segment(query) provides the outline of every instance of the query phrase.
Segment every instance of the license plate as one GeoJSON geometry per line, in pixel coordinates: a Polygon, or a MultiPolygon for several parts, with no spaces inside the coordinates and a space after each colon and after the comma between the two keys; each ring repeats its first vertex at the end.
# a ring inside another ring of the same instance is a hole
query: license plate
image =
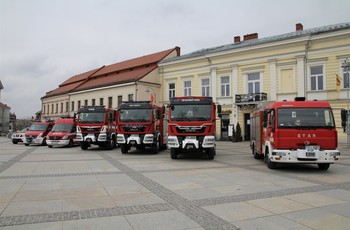
{"type": "Polygon", "coordinates": [[[196,139],[196,137],[194,136],[187,136],[186,139],[196,139]]]}
{"type": "Polygon", "coordinates": [[[306,151],[310,151],[311,152],[317,150],[321,149],[320,148],[320,146],[318,145],[307,145],[309,146],[305,146],[306,151]]]}
{"type": "Polygon", "coordinates": [[[309,157],[315,157],[315,152],[306,152],[306,156],[309,157]]]}

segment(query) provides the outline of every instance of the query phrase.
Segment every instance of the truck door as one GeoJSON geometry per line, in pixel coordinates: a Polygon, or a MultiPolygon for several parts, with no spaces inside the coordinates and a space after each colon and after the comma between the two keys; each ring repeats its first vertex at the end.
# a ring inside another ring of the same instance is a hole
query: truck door
{"type": "Polygon", "coordinates": [[[231,115],[227,114],[222,114],[221,121],[221,140],[229,140],[228,133],[229,121],[230,123],[229,116],[231,115]]]}

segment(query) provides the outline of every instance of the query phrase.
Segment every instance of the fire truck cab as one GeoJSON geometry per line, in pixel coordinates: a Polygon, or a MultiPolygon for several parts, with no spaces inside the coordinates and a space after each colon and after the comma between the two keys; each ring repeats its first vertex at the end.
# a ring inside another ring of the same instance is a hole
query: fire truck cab
{"type": "Polygon", "coordinates": [[[109,150],[111,150],[115,147],[116,143],[116,112],[114,109],[106,108],[103,106],[86,106],[78,110],[80,111],[78,113],[77,135],[77,139],[80,143],[81,149],[85,150],[93,144],[100,147],[104,147],[109,150]]]}
{"type": "MultiPolygon", "coordinates": [[[[170,99],[168,114],[168,139],[167,143],[170,150],[172,159],[176,159],[178,154],[197,150],[198,151],[207,153],[209,159],[213,159],[216,153],[215,148],[216,114],[216,107],[211,97],[193,96],[189,96],[187,97],[175,97],[170,99]]],[[[218,113],[221,113],[221,106],[218,104],[218,113]]]]}
{"type": "Polygon", "coordinates": [[[251,113],[251,140],[250,145],[255,159],[263,158],[269,169],[275,169],[278,163],[290,163],[317,164],[320,170],[327,170],[331,164],[339,160],[340,153],[337,149],[338,141],[337,132],[331,107],[329,103],[325,101],[305,101],[305,98],[296,98],[295,101],[287,101],[275,102],[251,113]]]}

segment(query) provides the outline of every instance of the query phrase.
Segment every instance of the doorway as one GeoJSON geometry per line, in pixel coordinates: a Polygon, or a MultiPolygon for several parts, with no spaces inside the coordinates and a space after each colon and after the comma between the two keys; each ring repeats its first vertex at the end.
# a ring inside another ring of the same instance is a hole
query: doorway
{"type": "Polygon", "coordinates": [[[250,141],[250,113],[245,113],[244,116],[244,140],[246,141],[250,141]]]}

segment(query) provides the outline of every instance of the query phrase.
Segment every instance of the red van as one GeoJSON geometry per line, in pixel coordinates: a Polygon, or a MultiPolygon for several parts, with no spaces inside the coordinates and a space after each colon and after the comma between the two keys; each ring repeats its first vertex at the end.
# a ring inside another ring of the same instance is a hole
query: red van
{"type": "Polygon", "coordinates": [[[30,144],[37,145],[46,145],[46,139],[47,135],[51,130],[54,125],[54,121],[50,120],[46,121],[34,121],[27,131],[25,133],[25,137],[23,141],[26,146],[29,146],[30,144]]]}
{"type": "Polygon", "coordinates": [[[79,144],[76,139],[76,122],[75,118],[71,117],[61,117],[56,121],[54,126],[47,136],[47,141],[46,141],[49,148],[62,146],[66,146],[71,147],[74,145],[79,144]]]}

